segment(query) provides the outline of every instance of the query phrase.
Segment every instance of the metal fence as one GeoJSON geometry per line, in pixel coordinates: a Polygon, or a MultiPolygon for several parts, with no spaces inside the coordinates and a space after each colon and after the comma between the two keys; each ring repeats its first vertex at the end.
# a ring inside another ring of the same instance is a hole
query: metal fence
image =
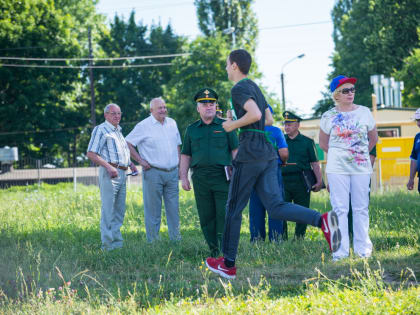
{"type": "MultiPolygon", "coordinates": [[[[62,167],[53,159],[47,158],[45,159],[27,159],[21,160],[10,165],[1,164],[0,181],[0,188],[7,188],[11,186],[19,186],[45,183],[52,184],[56,184],[62,182],[73,182],[75,190],[78,184],[91,185],[98,185],[98,166],[89,166],[89,162],[82,161],[73,167],[62,167]]],[[[375,191],[404,186],[408,181],[410,162],[409,158],[403,159],[399,158],[393,159],[386,158],[384,159],[377,159],[375,163],[372,176],[371,189],[375,191]]],[[[138,167],[140,174],[134,177],[128,176],[127,179],[128,184],[141,185],[141,167],[138,167]]],[[[321,168],[323,173],[323,177],[326,182],[325,169],[326,162],[321,160],[321,168]]]]}
{"type": "MultiPolygon", "coordinates": [[[[98,185],[98,166],[86,166],[90,165],[84,161],[79,163],[73,167],[60,167],[60,164],[56,163],[55,159],[48,158],[42,159],[33,159],[29,158],[10,164],[1,164],[0,181],[0,188],[4,189],[13,186],[21,186],[45,183],[50,184],[56,184],[62,182],[73,182],[75,191],[77,188],[77,184],[92,185],[98,185]]],[[[129,177],[128,175],[127,180],[129,184],[141,184],[141,176],[129,177]]]]}

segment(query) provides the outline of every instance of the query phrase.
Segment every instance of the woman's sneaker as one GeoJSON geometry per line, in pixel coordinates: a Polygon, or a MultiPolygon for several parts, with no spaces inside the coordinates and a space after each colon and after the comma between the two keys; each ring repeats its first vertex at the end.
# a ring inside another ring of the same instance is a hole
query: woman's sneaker
{"type": "Polygon", "coordinates": [[[341,243],[341,233],[338,224],[338,218],[337,214],[333,211],[331,211],[326,213],[322,214],[321,218],[322,220],[322,224],[321,228],[332,252],[336,252],[339,248],[341,243]]]}

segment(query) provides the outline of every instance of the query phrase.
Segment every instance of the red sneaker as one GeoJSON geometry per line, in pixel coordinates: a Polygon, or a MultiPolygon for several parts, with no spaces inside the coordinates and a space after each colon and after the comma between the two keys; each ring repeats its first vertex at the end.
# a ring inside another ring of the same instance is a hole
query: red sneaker
{"type": "Polygon", "coordinates": [[[221,257],[215,258],[210,257],[206,259],[206,265],[210,271],[211,271],[218,274],[223,277],[229,279],[235,279],[236,275],[236,266],[230,268],[226,267],[224,261],[224,257],[221,257]]]}
{"type": "Polygon", "coordinates": [[[338,224],[338,218],[337,214],[333,211],[331,211],[326,213],[322,214],[321,219],[322,217],[322,224],[321,228],[332,252],[336,252],[339,248],[341,243],[341,233],[338,224]]]}

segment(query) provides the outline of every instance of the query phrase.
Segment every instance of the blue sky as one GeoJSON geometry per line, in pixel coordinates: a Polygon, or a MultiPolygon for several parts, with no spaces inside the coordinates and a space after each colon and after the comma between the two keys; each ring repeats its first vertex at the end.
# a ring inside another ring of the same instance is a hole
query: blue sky
{"type": "MultiPolygon", "coordinates": [[[[303,53],[305,57],[295,60],[284,67],[286,107],[306,116],[312,112],[312,108],[321,97],[321,93],[329,83],[326,79],[327,75],[331,70],[330,65],[334,47],[332,38],[333,26],[331,20],[331,11],[335,2],[334,0],[255,0],[253,7],[258,19],[259,35],[256,53],[254,57],[263,75],[262,83],[281,100],[281,89],[280,76],[282,66],[291,59],[303,53]]],[[[193,0],[99,0],[97,7],[98,11],[106,15],[111,20],[116,13],[121,16],[128,17],[133,8],[136,13],[136,19],[147,25],[161,23],[164,27],[170,22],[175,33],[193,39],[200,34],[193,0]]]]}

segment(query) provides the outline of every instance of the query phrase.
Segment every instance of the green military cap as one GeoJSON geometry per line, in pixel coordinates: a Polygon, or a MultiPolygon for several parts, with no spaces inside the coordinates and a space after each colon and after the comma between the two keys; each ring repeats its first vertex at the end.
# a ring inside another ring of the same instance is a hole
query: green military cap
{"type": "Polygon", "coordinates": [[[209,88],[204,88],[200,90],[199,90],[194,97],[194,101],[198,103],[202,103],[217,102],[218,98],[218,97],[217,93],[213,90],[209,88]]]}
{"type": "Polygon", "coordinates": [[[283,114],[284,122],[299,122],[303,119],[293,113],[289,111],[284,111],[283,114]]]}

